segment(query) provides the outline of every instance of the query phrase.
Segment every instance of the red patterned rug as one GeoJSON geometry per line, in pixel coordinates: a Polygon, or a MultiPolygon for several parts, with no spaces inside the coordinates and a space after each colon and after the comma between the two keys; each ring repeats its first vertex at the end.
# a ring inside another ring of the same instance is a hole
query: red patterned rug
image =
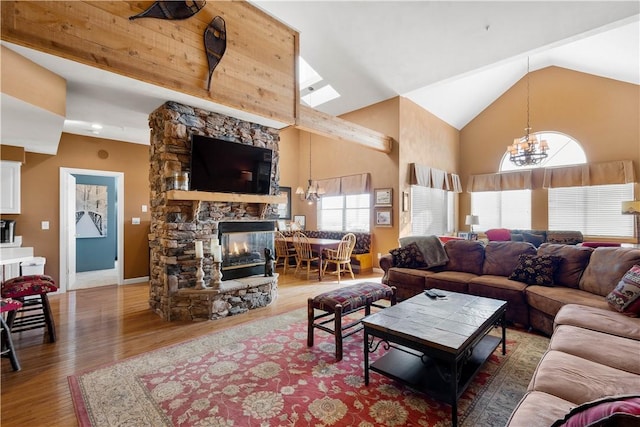
{"type": "MultiPolygon", "coordinates": [[[[333,336],[316,330],[315,347],[306,346],[306,308],[294,312],[243,325],[70,377],[69,382],[80,426],[274,426],[450,426],[450,407],[376,373],[370,373],[370,385],[365,387],[363,378],[362,331],[344,340],[344,360],[335,363],[333,336]]],[[[459,400],[459,418],[464,426],[503,426],[525,390],[539,359],[549,343],[546,338],[510,329],[507,334],[507,356],[496,350],[459,400]]],[[[370,359],[375,360],[384,350],[380,349],[370,359]]]]}

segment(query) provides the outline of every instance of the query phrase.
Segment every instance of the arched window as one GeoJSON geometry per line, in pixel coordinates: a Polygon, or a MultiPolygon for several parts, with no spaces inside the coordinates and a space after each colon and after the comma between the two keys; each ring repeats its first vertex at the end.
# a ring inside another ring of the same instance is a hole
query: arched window
{"type": "Polygon", "coordinates": [[[558,166],[563,166],[586,163],[586,156],[580,144],[568,135],[558,132],[537,132],[535,134],[539,140],[546,140],[549,146],[548,153],[548,157],[538,164],[530,166],[517,166],[509,160],[509,153],[506,152],[501,161],[499,169],[502,172],[507,171],[558,166]]]}
{"type": "MultiPolygon", "coordinates": [[[[480,224],[477,228],[481,231],[493,228],[531,229],[531,190],[512,190],[510,191],[478,192],[471,194],[472,212],[480,217],[480,224]]],[[[586,163],[586,156],[580,144],[569,136],[559,132],[539,132],[535,134],[539,140],[546,140],[549,147],[548,152],[548,157],[538,164],[529,166],[517,166],[510,161],[508,151],[502,158],[499,169],[500,172],[544,167],[561,166],[586,163]]]]}

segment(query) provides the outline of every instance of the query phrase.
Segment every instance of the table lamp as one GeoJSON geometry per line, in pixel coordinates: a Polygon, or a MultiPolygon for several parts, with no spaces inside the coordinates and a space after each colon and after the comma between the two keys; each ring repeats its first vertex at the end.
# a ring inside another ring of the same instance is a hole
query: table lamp
{"type": "Polygon", "coordinates": [[[623,201],[621,208],[621,213],[625,215],[635,215],[635,233],[636,243],[640,243],[640,201],[623,201]]]}
{"type": "Polygon", "coordinates": [[[465,223],[466,225],[470,225],[470,230],[472,234],[473,232],[473,225],[478,225],[479,223],[479,219],[478,215],[466,215],[465,223]]]}

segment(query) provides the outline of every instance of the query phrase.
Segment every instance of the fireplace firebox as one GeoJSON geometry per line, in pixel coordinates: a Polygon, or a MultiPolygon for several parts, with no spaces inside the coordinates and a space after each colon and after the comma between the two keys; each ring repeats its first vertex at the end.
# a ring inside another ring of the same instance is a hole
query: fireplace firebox
{"type": "Polygon", "coordinates": [[[264,274],[265,262],[265,248],[270,249],[275,256],[274,243],[275,221],[231,221],[229,222],[219,222],[218,227],[219,238],[222,249],[222,266],[223,280],[228,280],[260,274],[264,274]]]}

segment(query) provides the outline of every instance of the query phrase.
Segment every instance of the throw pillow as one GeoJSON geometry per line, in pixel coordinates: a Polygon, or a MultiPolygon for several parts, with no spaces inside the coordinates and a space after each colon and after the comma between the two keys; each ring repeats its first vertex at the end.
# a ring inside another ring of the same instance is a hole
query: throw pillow
{"type": "Polygon", "coordinates": [[[595,427],[616,426],[628,426],[637,425],[640,420],[640,396],[636,395],[628,396],[611,396],[585,403],[572,409],[564,418],[553,423],[551,427],[580,427],[591,426],[595,427]]]}
{"type": "Polygon", "coordinates": [[[393,258],[393,266],[407,268],[416,268],[425,267],[426,265],[423,255],[416,243],[411,243],[406,246],[390,250],[390,252],[393,258]]]}
{"type": "Polygon", "coordinates": [[[607,295],[607,301],[610,307],[617,311],[630,316],[635,317],[640,314],[640,265],[635,265],[628,271],[627,271],[615,288],[607,295]]]}
{"type": "Polygon", "coordinates": [[[485,231],[485,233],[489,241],[511,241],[511,233],[509,229],[503,228],[498,228],[496,229],[489,229],[485,231]]]}
{"type": "Polygon", "coordinates": [[[523,234],[522,232],[523,240],[532,244],[536,247],[536,248],[540,246],[541,244],[545,242],[545,236],[537,234],[525,232],[523,234]]]}
{"type": "Polygon", "coordinates": [[[539,285],[550,286],[554,284],[553,280],[554,274],[562,258],[554,255],[536,255],[520,254],[518,264],[509,278],[510,279],[525,283],[529,285],[539,285]]]}

